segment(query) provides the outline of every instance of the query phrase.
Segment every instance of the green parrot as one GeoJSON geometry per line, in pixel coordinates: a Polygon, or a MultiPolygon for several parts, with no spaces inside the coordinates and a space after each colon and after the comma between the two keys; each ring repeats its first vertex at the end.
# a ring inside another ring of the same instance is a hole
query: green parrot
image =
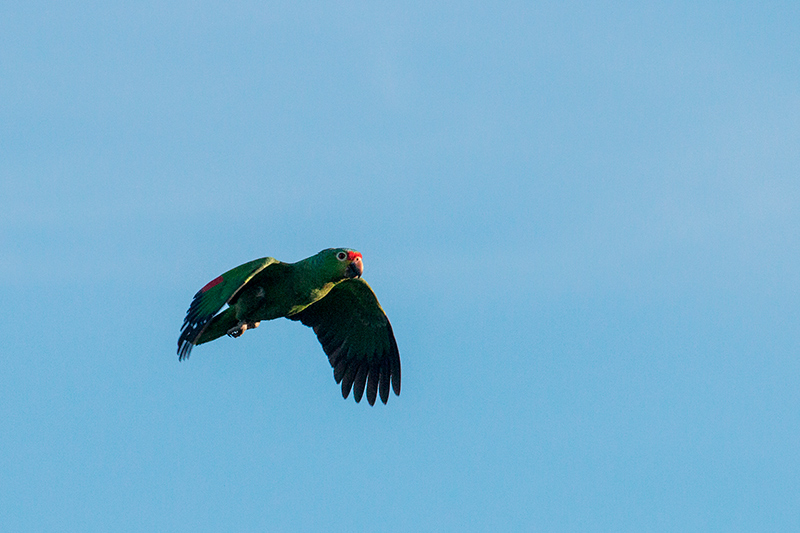
{"type": "Polygon", "coordinates": [[[333,369],[336,383],[341,383],[343,398],[347,398],[352,388],[355,401],[359,403],[366,388],[368,403],[373,406],[378,390],[384,404],[388,402],[390,381],[395,394],[400,395],[401,373],[399,353],[390,323],[371,288],[361,277],[363,270],[362,254],[349,248],[325,249],[315,255],[295,263],[285,263],[270,257],[261,258],[236,267],[211,281],[196,293],[187,312],[178,341],[179,360],[187,359],[193,347],[227,335],[237,338],[247,330],[258,327],[260,321],[285,317],[313,328],[333,369]],[[227,303],[228,308],[220,312],[227,303]]]}

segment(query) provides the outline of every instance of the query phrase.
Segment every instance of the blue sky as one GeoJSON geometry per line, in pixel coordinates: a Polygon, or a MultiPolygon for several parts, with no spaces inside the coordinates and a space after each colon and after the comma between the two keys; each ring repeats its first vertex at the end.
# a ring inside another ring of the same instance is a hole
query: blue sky
{"type": "Polygon", "coordinates": [[[6,531],[781,531],[800,529],[800,332],[800,67],[800,7],[794,2],[573,3],[569,2],[292,2],[143,2],[139,4],[6,2],[0,10],[0,290],[6,309],[0,328],[0,514],[6,531]],[[238,264],[267,255],[294,262],[332,245],[355,248],[364,253],[365,274],[393,323],[403,363],[403,393],[384,406],[343,400],[314,333],[293,321],[272,321],[236,340],[226,338],[198,348],[181,364],[175,353],[180,324],[194,293],[210,279],[238,264]]]}

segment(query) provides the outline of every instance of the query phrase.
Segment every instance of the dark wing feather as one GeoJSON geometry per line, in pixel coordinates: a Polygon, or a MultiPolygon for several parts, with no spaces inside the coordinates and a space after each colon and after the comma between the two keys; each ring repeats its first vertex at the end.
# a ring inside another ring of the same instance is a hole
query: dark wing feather
{"type": "Polygon", "coordinates": [[[359,277],[340,282],[324,297],[300,312],[287,318],[300,321],[305,325],[313,328],[333,368],[335,381],[342,384],[342,396],[347,399],[352,388],[356,402],[360,401],[366,388],[368,402],[373,406],[378,392],[384,404],[388,402],[390,382],[396,395],[400,395],[401,373],[399,353],[390,323],[369,285],[359,277]]]}
{"type": "Polygon", "coordinates": [[[274,258],[266,257],[249,262],[234,268],[211,281],[199,291],[195,295],[185,317],[178,342],[179,361],[188,357],[192,348],[211,320],[223,307],[233,299],[250,279],[269,265],[278,262],[274,258]]]}

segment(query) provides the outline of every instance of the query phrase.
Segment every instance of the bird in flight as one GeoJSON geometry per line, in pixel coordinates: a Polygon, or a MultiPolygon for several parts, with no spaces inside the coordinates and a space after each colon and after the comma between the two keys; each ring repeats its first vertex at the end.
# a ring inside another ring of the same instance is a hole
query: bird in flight
{"type": "Polygon", "coordinates": [[[216,339],[224,335],[237,338],[247,330],[257,328],[261,321],[284,317],[312,327],[333,369],[335,382],[341,384],[343,398],[347,398],[352,390],[355,401],[359,403],[366,389],[368,404],[374,405],[378,392],[384,405],[388,402],[390,383],[395,395],[400,395],[401,373],[399,353],[390,322],[369,285],[362,279],[363,261],[361,253],[347,248],[332,248],[295,263],[285,263],[269,257],[254,260],[234,268],[212,280],[196,293],[186,314],[178,341],[179,361],[188,358],[193,347],[216,339]]]}

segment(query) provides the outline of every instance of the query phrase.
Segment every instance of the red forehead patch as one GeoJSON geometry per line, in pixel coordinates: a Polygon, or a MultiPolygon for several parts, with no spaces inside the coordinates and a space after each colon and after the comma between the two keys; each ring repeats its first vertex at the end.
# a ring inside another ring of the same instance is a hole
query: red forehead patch
{"type": "Polygon", "coordinates": [[[207,284],[201,289],[201,292],[205,292],[214,287],[223,281],[223,280],[222,276],[218,276],[218,277],[211,281],[207,284]]]}
{"type": "Polygon", "coordinates": [[[349,251],[347,257],[348,260],[352,261],[357,257],[361,258],[362,256],[361,252],[349,251]]]}

